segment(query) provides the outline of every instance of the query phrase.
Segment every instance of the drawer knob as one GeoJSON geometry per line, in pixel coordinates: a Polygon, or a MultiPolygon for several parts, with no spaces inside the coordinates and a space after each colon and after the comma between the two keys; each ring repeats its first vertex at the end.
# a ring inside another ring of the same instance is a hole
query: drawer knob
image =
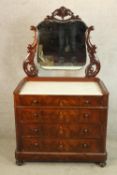
{"type": "Polygon", "coordinates": [[[88,113],[84,113],[83,117],[84,115],[84,118],[88,118],[89,116],[89,114],[88,113]]]}
{"type": "Polygon", "coordinates": [[[37,147],[40,145],[36,142],[35,144],[34,142],[34,146],[37,147]]]}
{"type": "Polygon", "coordinates": [[[31,129],[33,131],[31,132],[38,133],[39,131],[39,129],[37,128],[31,129]]]}
{"type": "Polygon", "coordinates": [[[88,129],[86,127],[84,130],[83,128],[83,133],[86,134],[88,133],[88,129]]]}
{"type": "Polygon", "coordinates": [[[90,146],[88,144],[84,143],[83,145],[82,143],[82,148],[88,148],[90,146]]]}
{"type": "Polygon", "coordinates": [[[85,100],[84,102],[86,105],[90,104],[90,101],[89,100],[85,100]]]}
{"type": "Polygon", "coordinates": [[[33,101],[32,99],[32,104],[36,104],[34,105],[39,104],[39,101],[35,99],[33,101]]]}
{"type": "Polygon", "coordinates": [[[41,116],[37,113],[34,113],[33,116],[35,117],[39,117],[41,116]]]}

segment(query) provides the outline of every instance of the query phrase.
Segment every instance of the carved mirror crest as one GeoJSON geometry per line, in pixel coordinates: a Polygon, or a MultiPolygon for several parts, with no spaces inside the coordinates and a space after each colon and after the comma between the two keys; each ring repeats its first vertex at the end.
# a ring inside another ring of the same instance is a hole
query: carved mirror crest
{"type": "Polygon", "coordinates": [[[86,66],[85,73],[86,77],[92,77],[96,76],[100,69],[100,62],[96,59],[95,55],[96,51],[96,46],[91,43],[90,38],[90,32],[95,29],[93,29],[93,26],[89,27],[80,19],[78,15],[76,16],[74,15],[72,11],[64,7],[61,7],[53,12],[51,16],[47,16],[43,21],[36,26],[37,27],[33,26],[31,28],[34,32],[34,41],[33,43],[28,45],[28,52],[29,54],[23,64],[23,66],[25,73],[29,76],[34,77],[32,76],[37,76],[38,74],[39,67],[46,69],[66,69],[70,70],[79,69],[86,65],[87,57],[89,57],[90,61],[89,65],[86,66]],[[37,64],[34,64],[36,60],[37,64]]]}

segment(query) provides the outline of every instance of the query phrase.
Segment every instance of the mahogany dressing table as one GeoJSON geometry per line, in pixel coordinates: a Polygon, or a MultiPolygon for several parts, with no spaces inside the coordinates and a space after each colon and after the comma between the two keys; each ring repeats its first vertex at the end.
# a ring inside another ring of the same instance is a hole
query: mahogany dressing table
{"type": "Polygon", "coordinates": [[[23,64],[23,67],[27,77],[22,80],[14,91],[14,104],[16,128],[16,147],[15,156],[17,165],[21,165],[25,162],[30,161],[42,161],[85,162],[92,162],[97,163],[102,167],[106,165],[107,154],[106,149],[107,118],[108,108],[108,97],[109,93],[104,84],[100,79],[96,77],[100,69],[100,62],[95,58],[96,49],[95,45],[92,44],[90,40],[90,33],[93,29],[93,27],[87,27],[85,23],[77,16],[76,16],[69,9],[62,7],[53,12],[51,16],[47,16],[37,27],[32,26],[31,29],[35,34],[33,44],[28,45],[28,55],[23,64]],[[86,58],[88,54],[90,60],[85,69],[85,77],[38,77],[38,68],[51,69],[81,69],[86,63],[86,58]]]}

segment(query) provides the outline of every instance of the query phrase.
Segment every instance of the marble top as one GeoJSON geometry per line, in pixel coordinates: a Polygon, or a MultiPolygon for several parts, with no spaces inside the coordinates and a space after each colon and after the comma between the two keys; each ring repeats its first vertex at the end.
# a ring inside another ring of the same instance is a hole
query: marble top
{"type": "Polygon", "coordinates": [[[103,94],[100,87],[97,82],[62,82],[48,81],[27,81],[23,86],[20,92],[20,95],[52,95],[98,95],[98,96],[103,94]]]}

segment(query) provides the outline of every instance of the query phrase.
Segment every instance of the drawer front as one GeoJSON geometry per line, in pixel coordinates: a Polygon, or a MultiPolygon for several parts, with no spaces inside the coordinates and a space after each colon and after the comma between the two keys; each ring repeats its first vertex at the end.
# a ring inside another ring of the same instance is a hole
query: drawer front
{"type": "Polygon", "coordinates": [[[17,108],[18,118],[20,122],[33,123],[64,123],[68,124],[77,123],[94,123],[103,124],[106,120],[107,114],[107,110],[105,109],[60,109],[60,110],[56,108],[57,109],[49,109],[47,108],[43,109],[25,108],[17,108]]]}
{"type": "Polygon", "coordinates": [[[30,151],[41,152],[94,152],[103,152],[104,150],[103,146],[102,145],[102,141],[100,140],[91,139],[83,140],[85,139],[73,140],[54,140],[50,139],[48,140],[33,138],[27,138],[23,137],[22,140],[22,149],[23,151],[27,151],[32,152],[30,151]]]}
{"type": "Polygon", "coordinates": [[[20,104],[17,105],[36,106],[55,106],[59,107],[58,106],[62,107],[67,106],[100,106],[107,105],[104,103],[107,103],[103,100],[103,96],[48,96],[50,95],[42,96],[37,96],[31,95],[33,96],[27,95],[28,96],[24,95],[21,95],[19,96],[20,100],[20,104]]]}
{"type": "Polygon", "coordinates": [[[32,137],[31,136],[42,138],[60,138],[70,138],[74,139],[83,138],[101,138],[103,136],[104,132],[102,128],[102,126],[96,125],[81,124],[77,125],[50,125],[44,124],[46,125],[35,124],[33,124],[28,125],[21,125],[21,128],[22,136],[32,137]]]}

